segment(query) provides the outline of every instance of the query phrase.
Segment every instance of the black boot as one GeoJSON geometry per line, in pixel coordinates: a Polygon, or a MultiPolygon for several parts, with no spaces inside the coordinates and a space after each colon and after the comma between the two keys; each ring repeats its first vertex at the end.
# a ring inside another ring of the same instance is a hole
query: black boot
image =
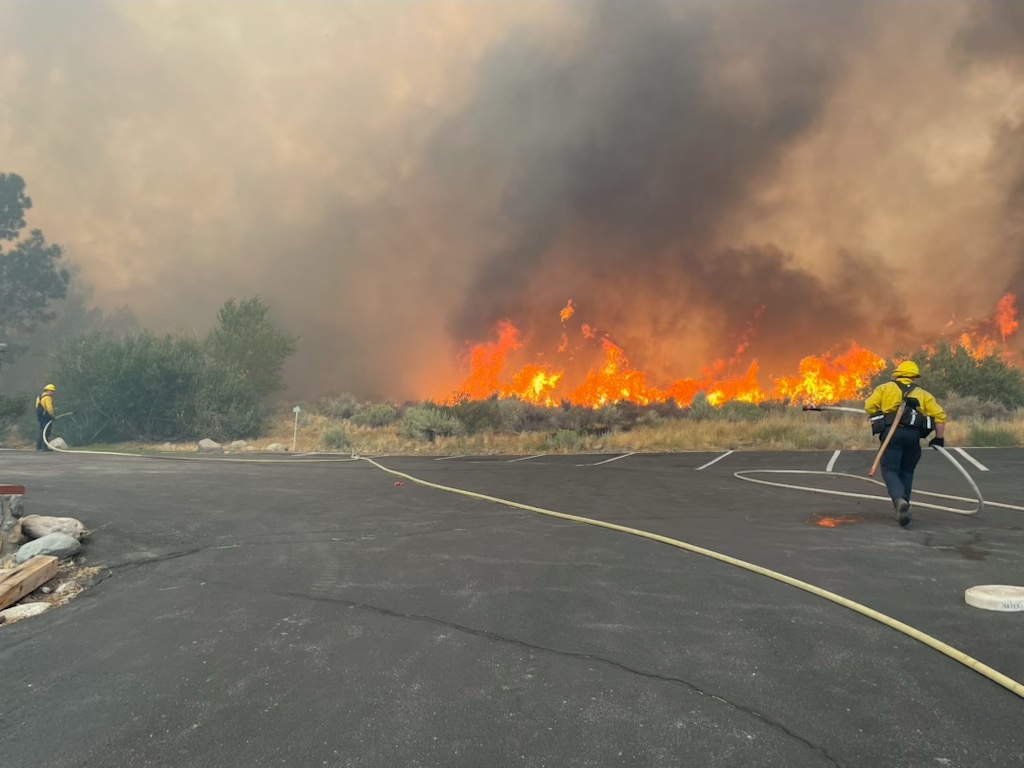
{"type": "Polygon", "coordinates": [[[900,527],[907,527],[911,521],[910,504],[906,499],[901,499],[896,503],[897,517],[900,527]]]}

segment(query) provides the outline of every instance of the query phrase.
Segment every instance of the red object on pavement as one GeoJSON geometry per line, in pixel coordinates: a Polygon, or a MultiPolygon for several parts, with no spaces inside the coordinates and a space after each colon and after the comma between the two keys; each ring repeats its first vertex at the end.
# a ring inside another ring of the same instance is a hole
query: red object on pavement
{"type": "Polygon", "coordinates": [[[400,486],[404,486],[404,482],[400,481],[397,481],[393,484],[397,487],[400,486]]]}

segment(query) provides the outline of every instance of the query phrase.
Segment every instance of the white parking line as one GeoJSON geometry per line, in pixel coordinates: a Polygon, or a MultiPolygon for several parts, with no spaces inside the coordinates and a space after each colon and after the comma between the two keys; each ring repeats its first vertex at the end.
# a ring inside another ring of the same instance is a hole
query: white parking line
{"type": "Polygon", "coordinates": [[[455,455],[457,456],[444,457],[440,457],[433,459],[436,461],[450,460],[454,459],[463,458],[466,456],[464,455],[455,455]]]}
{"type": "Polygon", "coordinates": [[[989,469],[967,453],[963,448],[957,447],[953,449],[961,454],[965,458],[981,471],[985,472],[989,472],[989,469]]]}
{"type": "Polygon", "coordinates": [[[696,468],[697,471],[702,470],[712,465],[725,458],[730,454],[734,453],[734,450],[729,450],[724,453],[706,464],[696,468]]]}
{"type": "Polygon", "coordinates": [[[636,452],[631,452],[626,454],[613,457],[605,460],[590,464],[580,464],[575,466],[581,467],[584,466],[595,466],[626,458],[630,456],[635,455],[636,452]]]}
{"type": "Polygon", "coordinates": [[[828,463],[826,470],[828,472],[832,472],[832,471],[839,456],[840,456],[841,450],[836,450],[828,463]]]}
{"type": "Polygon", "coordinates": [[[539,454],[537,455],[522,457],[515,459],[507,461],[506,463],[511,463],[533,459],[543,457],[548,454],[539,454]]]}

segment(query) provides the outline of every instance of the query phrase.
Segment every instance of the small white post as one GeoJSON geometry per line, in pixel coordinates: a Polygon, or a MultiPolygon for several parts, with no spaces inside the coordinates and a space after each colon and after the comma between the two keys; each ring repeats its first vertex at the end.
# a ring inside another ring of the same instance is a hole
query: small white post
{"type": "Polygon", "coordinates": [[[301,411],[300,407],[296,405],[292,410],[295,415],[294,431],[293,438],[293,445],[292,450],[293,454],[296,450],[297,436],[299,414],[301,411]]]}

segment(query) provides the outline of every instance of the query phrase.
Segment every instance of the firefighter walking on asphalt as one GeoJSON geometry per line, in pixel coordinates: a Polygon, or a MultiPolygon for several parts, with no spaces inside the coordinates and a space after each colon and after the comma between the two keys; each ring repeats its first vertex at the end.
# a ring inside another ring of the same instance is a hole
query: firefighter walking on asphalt
{"type": "Polygon", "coordinates": [[[43,391],[36,400],[36,413],[39,424],[39,434],[37,439],[36,448],[37,451],[50,451],[45,439],[45,432],[47,428],[54,419],[55,414],[54,410],[53,397],[56,390],[54,384],[49,384],[44,387],[43,391]]]}
{"type": "Polygon", "coordinates": [[[865,409],[871,421],[873,434],[879,435],[880,441],[884,441],[890,430],[896,429],[881,459],[881,469],[888,493],[893,502],[900,526],[907,527],[911,518],[910,504],[915,469],[922,455],[921,440],[934,430],[935,436],[927,445],[944,447],[944,434],[947,417],[933,395],[915,384],[921,373],[918,365],[911,360],[900,364],[892,373],[892,380],[877,387],[865,402],[865,409]],[[895,424],[897,410],[905,400],[905,406],[899,424],[895,424]]]}

